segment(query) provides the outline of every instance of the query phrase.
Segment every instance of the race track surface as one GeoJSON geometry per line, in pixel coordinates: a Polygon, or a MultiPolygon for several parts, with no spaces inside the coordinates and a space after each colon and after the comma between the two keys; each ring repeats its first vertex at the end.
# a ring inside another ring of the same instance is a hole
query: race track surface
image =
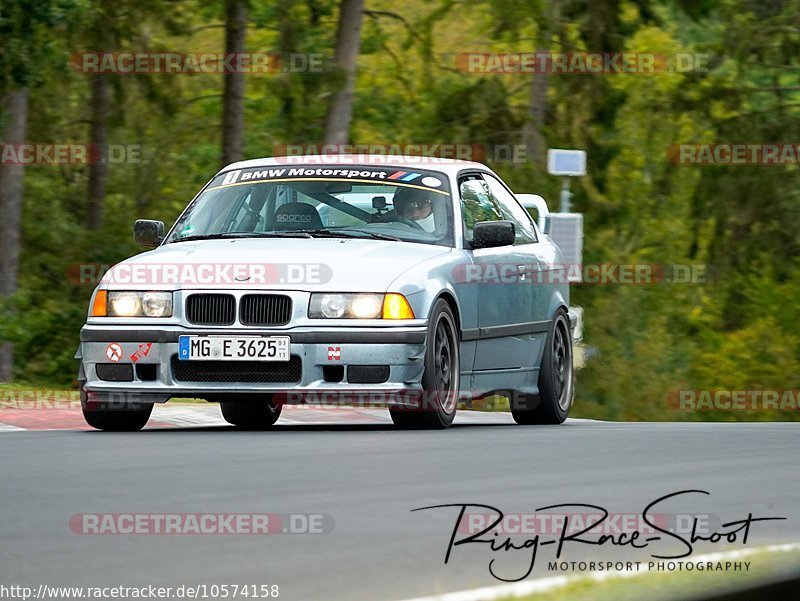
{"type": "MultiPolygon", "coordinates": [[[[106,433],[89,430],[74,409],[41,411],[3,410],[0,415],[0,455],[3,461],[0,524],[0,580],[6,584],[76,586],[237,584],[280,585],[280,600],[326,599],[393,600],[499,584],[487,568],[492,558],[506,575],[523,574],[530,556],[492,554],[483,543],[456,547],[447,566],[443,561],[458,509],[410,511],[428,505],[469,503],[489,505],[516,514],[559,503],[588,503],[625,515],[639,515],[649,502],[673,492],[696,488],[712,494],[687,494],[660,506],[664,515],[683,512],[711,515],[716,524],[760,515],[789,519],[751,524],[747,547],[800,540],[800,423],[739,424],[613,423],[573,419],[558,427],[519,427],[507,413],[461,412],[454,426],[445,431],[395,431],[385,410],[288,408],[273,431],[238,431],[223,422],[215,405],[177,405],[157,407],[147,430],[139,433],[106,433]],[[321,515],[327,532],[320,534],[83,534],[81,515],[128,513],[149,515],[188,514],[281,514],[285,526],[288,514],[321,515]]],[[[649,551],[575,544],[565,550],[566,559],[649,559],[649,551]]],[[[530,579],[553,576],[546,568],[556,551],[543,546],[530,579]]],[[[742,548],[741,539],[734,545],[697,545],[698,552],[742,548]]],[[[658,547],[663,551],[681,549],[677,543],[658,547]]]]}

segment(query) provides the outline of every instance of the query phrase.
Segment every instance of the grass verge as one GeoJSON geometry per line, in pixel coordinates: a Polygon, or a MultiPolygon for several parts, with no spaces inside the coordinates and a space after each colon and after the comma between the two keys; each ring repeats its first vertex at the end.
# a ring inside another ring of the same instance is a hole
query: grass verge
{"type": "Polygon", "coordinates": [[[575,576],[562,586],[556,586],[546,591],[513,598],[517,601],[637,601],[644,599],[651,601],[673,601],[699,598],[704,596],[741,590],[762,582],[770,582],[792,574],[796,579],[800,558],[800,550],[793,546],[781,551],[780,546],[748,550],[740,557],[729,560],[741,563],[750,562],[748,571],[681,571],[667,572],[645,571],[630,573],[602,573],[575,576]]]}

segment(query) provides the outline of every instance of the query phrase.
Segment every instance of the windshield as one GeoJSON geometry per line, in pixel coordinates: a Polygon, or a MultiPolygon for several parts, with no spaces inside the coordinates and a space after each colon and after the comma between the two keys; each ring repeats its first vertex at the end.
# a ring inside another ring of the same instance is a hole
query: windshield
{"type": "Polygon", "coordinates": [[[208,238],[261,237],[347,237],[374,238],[449,246],[453,246],[453,223],[452,204],[447,177],[443,173],[373,166],[300,166],[296,167],[255,168],[231,171],[219,175],[191,204],[173,228],[165,243],[208,238]]]}

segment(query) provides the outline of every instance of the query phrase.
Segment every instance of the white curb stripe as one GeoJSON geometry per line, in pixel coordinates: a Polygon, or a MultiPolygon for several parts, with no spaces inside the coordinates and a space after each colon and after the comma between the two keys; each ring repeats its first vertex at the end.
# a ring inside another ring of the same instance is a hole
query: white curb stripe
{"type": "MultiPolygon", "coordinates": [[[[489,601],[522,597],[533,594],[547,592],[575,582],[586,581],[601,582],[612,579],[633,577],[640,574],[645,574],[650,571],[646,569],[637,571],[603,572],[597,571],[577,576],[557,576],[544,578],[523,582],[481,588],[408,599],[403,601],[489,601]]],[[[800,543],[774,545],[731,551],[718,552],[683,558],[682,561],[703,562],[709,561],[713,562],[738,559],[762,552],[781,552],[800,551],[800,543]]]]}
{"type": "Polygon", "coordinates": [[[0,431],[26,431],[26,429],[15,426],[8,424],[6,424],[0,423],[0,431]]]}

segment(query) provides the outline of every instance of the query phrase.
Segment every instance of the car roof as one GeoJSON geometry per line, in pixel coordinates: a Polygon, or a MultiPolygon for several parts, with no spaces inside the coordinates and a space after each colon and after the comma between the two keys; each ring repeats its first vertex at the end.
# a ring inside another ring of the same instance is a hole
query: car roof
{"type": "Polygon", "coordinates": [[[386,166],[398,168],[421,169],[454,174],[466,169],[479,169],[492,172],[486,165],[477,162],[455,159],[417,156],[354,154],[328,154],[324,155],[301,155],[258,158],[232,163],[220,169],[218,175],[231,170],[283,165],[309,166],[318,165],[327,167],[346,166],[386,166]]]}

